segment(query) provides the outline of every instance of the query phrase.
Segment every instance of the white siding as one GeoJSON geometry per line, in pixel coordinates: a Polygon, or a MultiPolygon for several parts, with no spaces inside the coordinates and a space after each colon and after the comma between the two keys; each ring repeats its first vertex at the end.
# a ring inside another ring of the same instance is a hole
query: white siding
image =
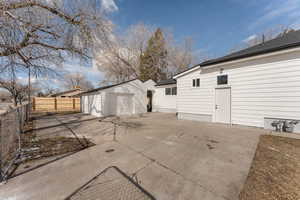
{"type": "Polygon", "coordinates": [[[153,97],[153,111],[156,112],[175,112],[177,111],[176,107],[176,95],[165,95],[165,88],[169,88],[176,87],[176,84],[172,84],[174,85],[159,86],[156,88],[153,97]]]}
{"type": "Polygon", "coordinates": [[[224,69],[223,74],[228,74],[228,84],[231,88],[232,94],[232,117],[231,122],[234,124],[239,124],[253,126],[264,127],[264,117],[272,118],[295,119],[300,120],[300,51],[257,59],[252,61],[242,62],[234,64],[225,64],[213,69],[203,68],[200,75],[200,70],[195,71],[188,74],[177,79],[178,94],[177,101],[178,112],[211,115],[214,122],[215,89],[217,87],[217,75],[220,75],[220,68],[224,69]],[[192,78],[200,78],[200,88],[192,88],[192,78]]]}
{"type": "Polygon", "coordinates": [[[211,115],[213,114],[214,96],[215,81],[216,73],[209,73],[200,75],[200,71],[196,71],[177,79],[177,111],[181,113],[191,113],[207,115],[211,115]],[[192,80],[200,77],[200,87],[192,88],[192,80]]]}
{"type": "Polygon", "coordinates": [[[148,80],[145,85],[139,80],[135,80],[130,82],[106,89],[93,93],[87,94],[82,97],[82,110],[84,113],[88,113],[98,117],[107,116],[118,114],[138,114],[147,112],[147,95],[146,93],[149,88],[153,88],[155,83],[148,80]]]}

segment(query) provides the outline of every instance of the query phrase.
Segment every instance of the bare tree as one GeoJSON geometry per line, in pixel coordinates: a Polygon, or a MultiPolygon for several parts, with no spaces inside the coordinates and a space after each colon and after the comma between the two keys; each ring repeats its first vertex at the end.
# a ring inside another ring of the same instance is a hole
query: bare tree
{"type": "Polygon", "coordinates": [[[127,31],[121,35],[116,34],[109,38],[106,43],[100,43],[102,49],[96,51],[94,56],[96,64],[99,70],[105,73],[107,79],[111,82],[120,82],[131,79],[139,77],[138,67],[139,69],[140,58],[146,47],[149,39],[154,32],[154,28],[141,23],[136,25],[129,27],[127,31]],[[106,47],[103,49],[102,47],[106,47]]]}
{"type": "Polygon", "coordinates": [[[64,61],[66,57],[75,56],[84,59],[90,58],[90,53],[93,46],[93,42],[97,33],[97,38],[103,39],[110,26],[108,22],[99,11],[99,7],[95,4],[99,1],[91,0],[82,1],[78,0],[51,0],[47,1],[43,0],[2,0],[0,3],[0,62],[3,64],[0,70],[4,71],[7,67],[16,66],[22,68],[26,68],[31,67],[34,74],[41,74],[55,71],[48,66],[59,65],[64,61]]]}
{"type": "Polygon", "coordinates": [[[65,77],[65,79],[64,84],[65,88],[70,89],[79,88],[83,90],[89,90],[94,88],[93,84],[88,80],[87,80],[85,76],[79,73],[76,73],[72,74],[67,74],[65,77]]]}
{"type": "Polygon", "coordinates": [[[27,97],[28,87],[25,85],[20,84],[13,80],[0,80],[0,87],[7,90],[11,95],[11,96],[13,99],[14,105],[17,106],[18,104],[22,104],[23,101],[26,100],[27,97]]]}
{"type": "MultiPolygon", "coordinates": [[[[155,27],[140,23],[135,25],[130,26],[126,32],[121,35],[115,34],[110,38],[108,44],[101,43],[101,47],[105,46],[105,48],[94,52],[95,63],[100,71],[104,72],[107,79],[105,82],[120,82],[140,77],[139,65],[140,67],[140,59],[146,49],[149,40],[154,33],[156,29],[155,27]]],[[[168,53],[167,60],[168,64],[167,73],[169,77],[173,74],[189,67],[194,63],[197,57],[192,50],[193,41],[189,38],[184,39],[183,43],[176,43],[170,31],[163,30],[166,40],[166,46],[168,53]]]]}
{"type": "Polygon", "coordinates": [[[168,48],[168,54],[167,58],[168,62],[168,74],[169,76],[175,74],[188,68],[192,66],[198,60],[197,57],[193,51],[193,40],[190,38],[185,38],[181,44],[176,44],[172,39],[168,41],[168,45],[167,50],[168,48]]]}

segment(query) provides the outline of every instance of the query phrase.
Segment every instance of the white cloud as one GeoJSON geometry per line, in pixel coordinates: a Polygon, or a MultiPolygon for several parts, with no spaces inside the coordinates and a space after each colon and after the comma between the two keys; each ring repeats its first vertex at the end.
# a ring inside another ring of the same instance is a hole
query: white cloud
{"type": "Polygon", "coordinates": [[[299,21],[295,23],[290,25],[290,27],[297,30],[300,29],[300,21],[299,21]]]}
{"type": "Polygon", "coordinates": [[[106,12],[110,13],[111,12],[115,12],[119,10],[118,6],[116,5],[115,0],[101,0],[101,9],[106,12]]]}
{"type": "MultiPolygon", "coordinates": [[[[98,69],[95,65],[86,66],[82,65],[79,63],[65,63],[63,69],[64,73],[80,73],[86,77],[94,86],[97,86],[102,79],[103,79],[103,75],[98,69]]],[[[63,81],[62,79],[61,81],[63,81]]]]}
{"type": "Polygon", "coordinates": [[[257,38],[258,37],[255,33],[254,35],[252,35],[243,40],[243,42],[248,43],[248,42],[253,40],[257,38]]]}
{"type": "Polygon", "coordinates": [[[262,10],[263,14],[259,17],[259,19],[249,25],[249,29],[253,29],[259,27],[257,26],[263,25],[270,22],[270,21],[278,19],[283,18],[283,17],[288,20],[296,20],[297,17],[299,17],[300,1],[300,0],[281,0],[273,1],[273,0],[262,10]]]}

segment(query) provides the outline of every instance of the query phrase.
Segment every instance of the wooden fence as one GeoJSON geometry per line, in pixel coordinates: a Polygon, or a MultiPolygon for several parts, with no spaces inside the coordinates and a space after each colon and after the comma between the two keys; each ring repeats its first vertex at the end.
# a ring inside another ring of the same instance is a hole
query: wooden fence
{"type": "Polygon", "coordinates": [[[50,112],[57,112],[76,111],[80,111],[80,98],[51,98],[37,97],[33,99],[33,111],[50,112]]]}

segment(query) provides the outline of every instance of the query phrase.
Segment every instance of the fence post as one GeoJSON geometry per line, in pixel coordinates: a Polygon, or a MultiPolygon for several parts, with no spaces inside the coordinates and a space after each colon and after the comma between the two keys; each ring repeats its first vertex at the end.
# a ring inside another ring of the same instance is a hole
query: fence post
{"type": "Polygon", "coordinates": [[[73,104],[73,108],[75,111],[75,98],[72,98],[73,104]]]}
{"type": "Polygon", "coordinates": [[[32,107],[33,111],[37,110],[36,109],[36,100],[37,99],[33,98],[32,107]]]}
{"type": "Polygon", "coordinates": [[[55,98],[54,101],[54,107],[57,112],[57,98],[55,98]]]}

